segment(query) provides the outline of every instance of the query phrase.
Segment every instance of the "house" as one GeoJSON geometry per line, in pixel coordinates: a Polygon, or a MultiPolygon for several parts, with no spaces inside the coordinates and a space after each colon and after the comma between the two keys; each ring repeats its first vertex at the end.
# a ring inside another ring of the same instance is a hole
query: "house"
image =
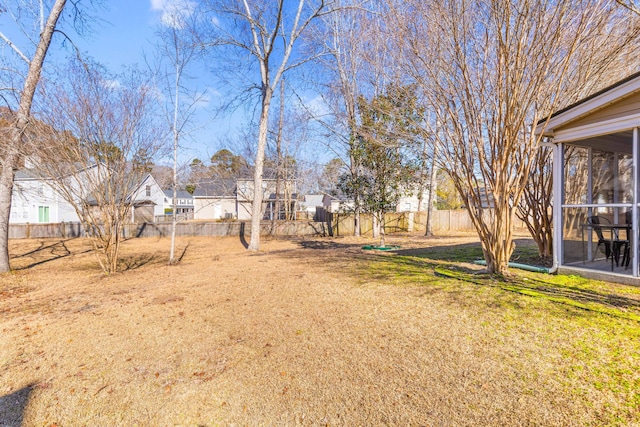
{"type": "Polygon", "coordinates": [[[536,134],[547,138],[547,146],[553,149],[553,198],[554,265],[562,272],[571,272],[612,281],[640,284],[639,253],[638,245],[640,216],[638,210],[640,195],[640,73],[636,73],[568,107],[556,112],[548,118],[537,123],[536,134]],[[627,241],[629,249],[630,264],[621,263],[619,255],[615,261],[612,254],[600,250],[603,246],[599,244],[601,232],[612,248],[627,241]],[[599,218],[598,227],[594,226],[593,216],[599,218]]]}
{"type": "Polygon", "coordinates": [[[237,210],[236,179],[220,179],[213,181],[203,181],[198,184],[193,194],[194,218],[197,220],[212,219],[216,220],[237,218],[237,210]]]}
{"type": "Polygon", "coordinates": [[[130,201],[132,208],[132,215],[131,219],[133,223],[150,222],[155,222],[155,217],[160,216],[164,214],[164,193],[163,191],[151,174],[147,174],[135,188],[129,193],[130,201]]]}
{"type": "Polygon", "coordinates": [[[327,195],[323,195],[323,201],[322,206],[329,212],[336,213],[353,211],[355,204],[353,200],[343,200],[333,196],[327,195]]]}
{"type": "Polygon", "coordinates": [[[324,195],[320,194],[316,194],[314,195],[305,195],[299,203],[299,210],[306,213],[308,218],[312,218],[316,219],[316,208],[323,207],[323,203],[324,195]]]}
{"type": "MultiPolygon", "coordinates": [[[[245,178],[231,178],[199,182],[193,195],[194,205],[194,219],[236,219],[244,221],[252,219],[253,192],[254,184],[253,179],[245,178]]],[[[296,213],[297,205],[297,195],[295,191],[295,180],[283,180],[280,193],[276,197],[276,180],[264,178],[262,188],[262,219],[272,219],[275,214],[276,204],[281,208],[278,217],[282,218],[286,212],[296,213]]]]}
{"type": "MultiPolygon", "coordinates": [[[[45,223],[78,222],[79,218],[74,208],[56,189],[51,179],[44,178],[31,168],[24,168],[16,172],[13,188],[10,218],[10,223],[45,223]]],[[[81,181],[84,174],[92,173],[92,169],[98,168],[96,164],[88,168],[75,172],[81,181]]]]}
{"type": "MultiPolygon", "coordinates": [[[[177,197],[176,212],[178,215],[193,214],[194,210],[194,200],[192,194],[184,190],[177,190],[177,197]]],[[[173,203],[173,189],[163,189],[164,196],[163,201],[163,215],[172,215],[174,206],[173,203]]]]}
{"type": "MultiPolygon", "coordinates": [[[[78,222],[80,219],[73,206],[69,201],[68,197],[79,198],[84,192],[88,206],[98,204],[83,187],[83,183],[90,182],[96,182],[96,176],[99,172],[100,164],[94,164],[86,168],[74,169],[70,175],[69,190],[66,197],[61,194],[53,179],[41,175],[33,168],[25,168],[17,171],[14,181],[10,219],[10,223],[43,223],[78,222]]],[[[148,173],[127,195],[132,204],[131,220],[139,222],[153,222],[155,214],[161,214],[163,194],[155,179],[148,173]]]]}
{"type": "Polygon", "coordinates": [[[428,206],[429,192],[425,187],[419,195],[417,190],[408,194],[404,194],[398,199],[398,203],[396,205],[396,212],[409,212],[426,211],[428,206]]]}
{"type": "MultiPolygon", "coordinates": [[[[273,179],[263,179],[262,183],[263,219],[272,219],[274,214],[276,202],[279,202],[281,212],[277,215],[281,218],[287,204],[290,212],[295,212],[297,207],[296,180],[280,180],[280,191],[276,197],[277,180],[273,179]]],[[[237,189],[236,193],[237,199],[237,218],[240,220],[250,220],[252,216],[253,195],[254,183],[253,179],[242,178],[237,180],[237,189]]]]}

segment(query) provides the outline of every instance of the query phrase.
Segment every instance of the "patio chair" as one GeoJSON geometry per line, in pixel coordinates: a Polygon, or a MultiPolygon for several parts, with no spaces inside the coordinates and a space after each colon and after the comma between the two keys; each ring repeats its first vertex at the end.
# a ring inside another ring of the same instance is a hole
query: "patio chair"
{"type": "MultiPolygon", "coordinates": [[[[626,236],[626,242],[621,263],[626,269],[629,265],[630,261],[630,232],[628,228],[626,231],[627,235],[626,236]]],[[[626,211],[625,214],[625,223],[632,226],[632,211],[626,211]]]]}
{"type": "Polygon", "coordinates": [[[627,239],[620,239],[618,234],[614,234],[611,240],[604,237],[602,230],[602,228],[597,225],[609,225],[612,223],[605,217],[595,216],[590,216],[586,221],[594,227],[592,227],[599,239],[597,244],[596,251],[603,245],[605,250],[604,251],[607,260],[611,255],[617,266],[620,266],[620,256],[621,250],[624,246],[622,265],[629,262],[625,256],[625,255],[629,250],[629,241],[626,235],[627,239]]]}
{"type": "Polygon", "coordinates": [[[598,241],[597,245],[596,250],[600,249],[601,245],[604,246],[604,253],[607,260],[611,255],[611,243],[609,239],[605,239],[602,230],[603,229],[597,225],[604,224],[610,224],[609,220],[603,217],[595,216],[591,216],[587,218],[588,224],[592,225],[592,228],[598,237],[598,241]]]}

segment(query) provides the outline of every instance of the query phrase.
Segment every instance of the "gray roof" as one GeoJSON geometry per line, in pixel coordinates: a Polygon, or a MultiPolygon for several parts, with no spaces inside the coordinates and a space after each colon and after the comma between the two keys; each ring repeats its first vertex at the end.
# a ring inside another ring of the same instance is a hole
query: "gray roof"
{"type": "MultiPolygon", "coordinates": [[[[192,195],[188,192],[184,190],[178,190],[177,193],[177,198],[182,199],[191,199],[192,195]]],[[[165,196],[169,198],[173,198],[173,190],[171,189],[164,189],[163,192],[165,196]]]]}
{"type": "Polygon", "coordinates": [[[33,170],[25,169],[21,169],[16,171],[15,178],[16,181],[27,180],[34,180],[40,179],[34,172],[33,170]]]}
{"type": "Polygon", "coordinates": [[[193,196],[194,198],[198,197],[207,198],[205,197],[216,198],[236,198],[236,179],[232,178],[227,178],[225,179],[219,179],[212,181],[202,181],[197,184],[193,196]]]}

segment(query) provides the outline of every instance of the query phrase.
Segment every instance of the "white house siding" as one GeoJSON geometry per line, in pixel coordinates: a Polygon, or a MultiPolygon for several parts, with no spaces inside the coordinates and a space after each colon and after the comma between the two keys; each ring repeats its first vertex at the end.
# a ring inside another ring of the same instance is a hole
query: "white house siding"
{"type": "Polygon", "coordinates": [[[153,216],[159,216],[164,215],[164,192],[151,175],[147,175],[135,192],[132,195],[132,200],[140,202],[143,201],[151,201],[155,204],[153,210],[153,216]]]}
{"type": "Polygon", "coordinates": [[[225,218],[226,214],[236,215],[236,203],[235,199],[208,198],[206,197],[194,197],[194,219],[204,220],[209,219],[216,220],[225,218]]]}
{"type": "Polygon", "coordinates": [[[420,207],[420,201],[417,195],[403,196],[400,198],[396,207],[396,212],[412,212],[423,211],[427,210],[429,193],[428,190],[425,190],[422,196],[421,205],[420,207]]]}
{"type": "Polygon", "coordinates": [[[68,203],[49,186],[46,182],[35,180],[22,180],[15,183],[13,191],[12,202],[10,217],[10,223],[35,223],[46,222],[50,223],[63,222],[77,222],[79,219],[73,207],[68,203]],[[42,215],[43,211],[46,211],[46,215],[42,215]]]}

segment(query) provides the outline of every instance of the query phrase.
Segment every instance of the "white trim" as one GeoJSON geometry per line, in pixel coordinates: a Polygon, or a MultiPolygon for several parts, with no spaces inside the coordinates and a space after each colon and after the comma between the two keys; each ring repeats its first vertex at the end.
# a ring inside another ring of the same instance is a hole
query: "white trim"
{"type": "Polygon", "coordinates": [[[640,124],[640,113],[632,115],[593,123],[577,127],[555,132],[553,138],[555,143],[566,142],[570,142],[582,139],[610,134],[627,130],[631,130],[640,124]]]}
{"type": "Polygon", "coordinates": [[[564,259],[563,229],[563,210],[561,207],[564,200],[564,148],[563,144],[556,144],[553,153],[553,212],[553,246],[554,268],[562,264],[564,259]]]}
{"type": "Polygon", "coordinates": [[[638,277],[639,273],[639,264],[638,260],[639,252],[638,246],[639,230],[638,222],[639,218],[638,211],[638,181],[640,178],[640,172],[638,168],[639,143],[640,145],[639,136],[639,130],[637,126],[633,130],[633,162],[632,160],[633,168],[633,182],[632,186],[633,188],[632,201],[633,205],[632,212],[632,239],[629,241],[632,246],[632,258],[633,260],[632,273],[634,277],[638,277]]]}
{"type": "MultiPolygon", "coordinates": [[[[605,92],[596,97],[574,107],[550,119],[546,124],[546,128],[552,131],[556,128],[594,112],[633,94],[640,91],[640,77],[637,77],[632,80],[605,92]]],[[[545,126],[543,122],[539,127],[545,126]]]]}
{"type": "Polygon", "coordinates": [[[633,207],[633,203],[603,203],[601,204],[588,203],[584,204],[563,204],[561,208],[624,208],[633,207]]]}

